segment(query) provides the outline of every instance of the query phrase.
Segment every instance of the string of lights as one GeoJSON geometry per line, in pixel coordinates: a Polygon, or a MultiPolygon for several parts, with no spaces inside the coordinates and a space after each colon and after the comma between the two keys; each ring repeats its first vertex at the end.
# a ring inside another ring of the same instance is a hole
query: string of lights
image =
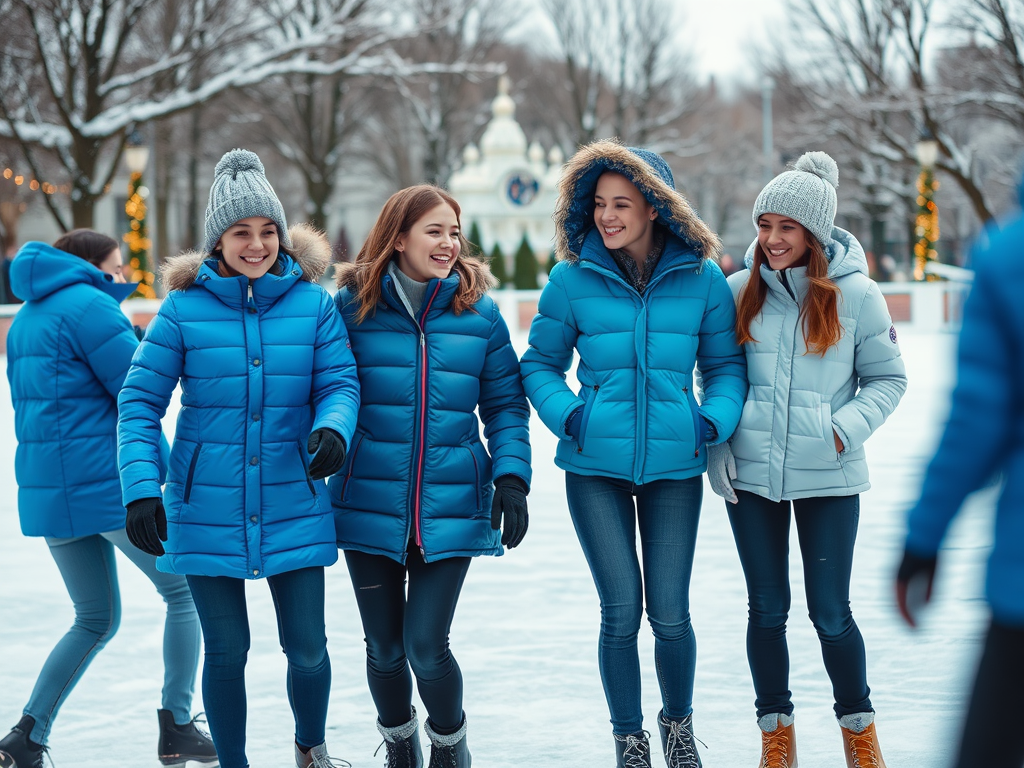
{"type": "Polygon", "coordinates": [[[70,184],[58,185],[47,182],[42,182],[34,178],[29,178],[23,174],[19,174],[11,168],[7,167],[2,171],[2,177],[7,180],[18,186],[22,186],[27,183],[29,189],[33,191],[41,191],[46,194],[51,195],[56,193],[69,194],[71,190],[70,184]]]}
{"type": "Polygon", "coordinates": [[[917,196],[918,211],[915,221],[915,234],[918,239],[914,246],[915,261],[914,276],[916,280],[936,279],[934,275],[926,273],[925,267],[929,261],[934,261],[938,258],[935,244],[940,238],[938,207],[934,200],[934,193],[939,187],[939,183],[930,167],[926,167],[921,170],[917,183],[918,198],[917,196]]]}
{"type": "Polygon", "coordinates": [[[142,172],[132,172],[130,178],[129,196],[125,205],[125,210],[129,223],[129,230],[123,237],[124,242],[128,245],[131,274],[130,280],[139,284],[133,296],[152,299],[157,297],[154,289],[155,275],[150,269],[148,253],[152,246],[146,224],[147,206],[145,201],[146,189],[141,184],[142,172]]]}

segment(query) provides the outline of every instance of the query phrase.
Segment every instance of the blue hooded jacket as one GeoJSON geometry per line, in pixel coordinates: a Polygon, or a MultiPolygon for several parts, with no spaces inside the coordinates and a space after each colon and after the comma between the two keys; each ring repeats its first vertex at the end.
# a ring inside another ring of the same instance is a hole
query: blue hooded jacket
{"type": "Polygon", "coordinates": [[[84,536],[124,528],[126,512],[121,502],[116,455],[117,397],[139,342],[118,303],[134,290],[134,284],[117,284],[106,274],[83,259],[36,241],[25,244],[11,265],[12,290],[26,302],[15,316],[7,340],[7,370],[15,413],[15,429],[18,442],[15,464],[21,527],[24,535],[63,538],[84,536]]]}
{"type": "Polygon", "coordinates": [[[976,276],[965,306],[959,341],[957,383],[953,393],[951,411],[939,447],[927,470],[919,500],[909,512],[906,549],[920,556],[934,556],[967,495],[983,486],[991,477],[1001,474],[1005,480],[996,509],[994,545],[988,564],[986,594],[994,619],[1005,625],[1024,627],[1024,299],[1024,257],[1024,214],[984,232],[971,257],[976,276]]]}
{"type": "Polygon", "coordinates": [[[333,521],[323,482],[310,480],[306,444],[312,430],[330,427],[350,445],[359,405],[359,386],[346,329],[327,292],[317,284],[330,259],[330,245],[321,234],[300,225],[290,229],[294,256],[281,252],[272,271],[250,283],[246,277],[222,277],[216,260],[198,252],[173,258],[163,274],[169,292],[136,354],[119,398],[118,454],[124,503],[163,496],[168,526],[165,554],[156,560],[159,570],[181,574],[259,578],[306,567],[329,566],[337,560],[333,521]],[[162,494],[155,466],[155,435],[179,379],[182,393],[166,486],[162,494]]]}
{"type": "MultiPolygon", "coordinates": [[[[340,267],[335,301],[349,328],[363,393],[356,433],[345,468],[329,480],[339,547],[383,555],[404,563],[410,540],[417,542],[427,563],[452,556],[502,555],[501,534],[489,525],[494,477],[513,474],[530,486],[529,408],[521,384],[518,362],[504,321],[494,301],[484,294],[458,316],[450,307],[461,277],[457,274],[429,281],[420,315],[414,320],[397,294],[391,274],[382,278],[381,300],[373,313],[358,324],[354,319],[359,307],[353,265],[340,267]],[[487,448],[480,439],[481,419],[487,448]]],[[[484,265],[465,258],[461,264],[476,272],[476,285],[487,286],[492,280],[484,265]]]]}
{"type": "Polygon", "coordinates": [[[705,470],[707,458],[700,439],[702,416],[717,429],[717,443],[728,439],[738,423],[747,388],[745,357],[735,338],[735,309],[731,293],[719,266],[710,258],[719,246],[717,238],[674,189],[670,169],[660,157],[644,150],[628,149],[610,140],[584,146],[564,167],[556,216],[558,259],[541,296],[521,365],[526,394],[548,428],[560,438],[555,461],[560,468],[579,474],[621,478],[637,484],[697,476],[705,470]],[[625,279],[594,225],[594,193],[598,177],[607,170],[625,175],[656,209],[666,232],[665,248],[643,296],[625,279]],[[564,379],[576,349],[581,357],[577,370],[580,390],[573,393],[564,379]],[[583,405],[578,442],[565,431],[567,418],[583,405]],[[703,377],[703,402],[699,404],[694,394],[695,364],[703,377]]]}

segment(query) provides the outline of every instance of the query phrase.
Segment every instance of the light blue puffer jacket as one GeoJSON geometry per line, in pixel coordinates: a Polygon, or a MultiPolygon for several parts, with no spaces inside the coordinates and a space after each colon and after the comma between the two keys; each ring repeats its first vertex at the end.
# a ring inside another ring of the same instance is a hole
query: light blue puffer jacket
{"type": "MultiPolygon", "coordinates": [[[[116,458],[117,397],[139,342],[118,303],[134,290],[134,285],[120,284],[83,259],[36,241],[24,245],[11,265],[12,288],[25,302],[12,323],[7,340],[7,374],[10,382],[18,443],[15,464],[21,527],[24,535],[63,538],[79,537],[123,528],[125,523],[116,458]]],[[[161,477],[162,466],[153,468],[161,477]]]]}
{"type": "Polygon", "coordinates": [[[701,415],[717,428],[719,442],[729,438],[738,421],[747,386],[744,355],[734,339],[735,307],[720,267],[708,257],[717,247],[717,238],[661,176],[632,151],[613,142],[598,142],[580,150],[566,166],[560,185],[560,208],[556,215],[560,259],[542,293],[521,364],[525,393],[548,428],[560,438],[554,463],[568,472],[626,479],[638,485],[664,479],[685,479],[705,472],[707,457],[699,441],[701,415]],[[593,225],[594,185],[604,170],[618,172],[630,179],[656,208],[667,232],[664,250],[643,297],[625,278],[593,225]],[[565,431],[566,419],[583,405],[578,444],[565,431]],[[581,388],[574,393],[564,380],[576,350],[580,354],[577,377],[581,388]],[[704,381],[704,400],[699,406],[694,394],[695,364],[704,381]]]}
{"type": "MultiPolygon", "coordinates": [[[[329,480],[339,548],[383,555],[405,563],[410,538],[417,543],[427,563],[453,556],[502,555],[501,532],[491,528],[492,479],[504,475],[516,475],[529,487],[531,480],[528,403],[523,393],[516,354],[511,345],[507,327],[492,298],[482,295],[471,308],[456,315],[450,307],[460,276],[430,280],[419,318],[414,320],[396,292],[392,275],[382,277],[381,299],[374,313],[358,324],[354,319],[359,307],[351,265],[339,265],[336,303],[348,326],[363,394],[356,432],[345,468],[329,480]],[[486,446],[481,439],[481,420],[486,446]]],[[[464,266],[478,271],[477,285],[486,285],[489,277],[484,266],[466,259],[464,266]]]]}
{"type": "MultiPolygon", "coordinates": [[[[762,312],[751,322],[750,333],[758,342],[744,344],[750,386],[740,422],[730,441],[738,474],[733,486],[775,501],[808,497],[853,495],[870,488],[864,443],[895,409],[907,386],[905,368],[885,300],[877,285],[869,278],[864,249],[853,235],[835,226],[826,254],[829,260],[828,275],[842,292],[838,307],[843,336],[823,357],[806,351],[800,309],[809,287],[806,266],[776,272],[763,264],[761,274],[769,289],[762,312]],[[835,450],[833,429],[846,447],[839,455],[835,450]]],[[[729,276],[729,284],[736,298],[750,279],[755,241],[746,252],[746,269],[729,276]]]]}
{"type": "Polygon", "coordinates": [[[290,230],[295,258],[281,253],[272,271],[250,284],[246,277],[221,277],[217,261],[203,254],[187,254],[171,261],[164,278],[170,291],[139,348],[119,398],[118,453],[124,502],[162,496],[155,465],[155,437],[175,386],[181,381],[182,396],[164,496],[169,536],[157,568],[174,573],[256,579],[306,567],[332,565],[337,559],[333,520],[323,481],[310,480],[306,444],[312,429],[333,428],[350,446],[359,405],[359,384],[346,330],[329,294],[316,283],[329,262],[330,245],[320,234],[299,225],[290,230]]]}

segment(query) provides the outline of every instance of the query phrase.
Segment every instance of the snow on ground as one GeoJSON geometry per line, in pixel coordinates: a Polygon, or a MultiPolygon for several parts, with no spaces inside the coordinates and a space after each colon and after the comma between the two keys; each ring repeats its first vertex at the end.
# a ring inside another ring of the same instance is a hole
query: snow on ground
{"type": "MultiPolygon", "coordinates": [[[[522,547],[501,558],[478,558],[471,567],[453,629],[452,646],[465,676],[470,745],[477,766],[611,766],[614,761],[608,716],[596,665],[599,610],[596,593],[566,510],[562,473],[553,466],[555,440],[535,417],[532,431],[536,475],[530,499],[531,527],[522,547]]],[[[955,338],[944,334],[913,335],[905,331],[900,339],[911,382],[900,408],[868,445],[874,489],[864,494],[852,592],[853,609],[867,644],[869,676],[882,748],[890,767],[944,768],[955,741],[986,615],[981,593],[982,572],[990,537],[992,490],[976,495],[957,521],[941,564],[934,605],[917,633],[900,623],[892,599],[892,577],[900,552],[905,510],[913,497],[948,406],[955,338]]],[[[162,604],[147,580],[119,555],[123,603],[122,627],[65,702],[49,742],[55,764],[89,768],[154,765],[161,672],[162,604]]],[[[760,743],[744,646],[746,602],[743,580],[722,501],[706,486],[691,592],[692,617],[698,643],[694,722],[706,768],[755,765],[760,743]]],[[[13,419],[5,377],[0,396],[0,731],[16,723],[44,658],[73,619],[70,601],[43,540],[22,538],[17,524],[13,419]]],[[[341,564],[328,570],[327,620],[333,684],[327,739],[331,752],[359,768],[384,765],[372,704],[365,685],[362,635],[346,569],[341,564]]],[[[248,584],[252,645],[247,672],[249,698],[248,753],[252,768],[285,768],[291,765],[292,724],[284,687],[285,668],[265,581],[248,584]]],[[[842,765],[841,739],[831,709],[831,692],[801,589],[801,569],[794,538],[792,564],[794,595],[789,634],[800,762],[807,767],[842,765]]],[[[645,621],[640,637],[646,727],[655,732],[660,705],[653,663],[653,639],[645,621]]],[[[515,343],[522,349],[526,335],[516,334],[515,343]]],[[[197,690],[196,712],[203,707],[197,690]]]]}

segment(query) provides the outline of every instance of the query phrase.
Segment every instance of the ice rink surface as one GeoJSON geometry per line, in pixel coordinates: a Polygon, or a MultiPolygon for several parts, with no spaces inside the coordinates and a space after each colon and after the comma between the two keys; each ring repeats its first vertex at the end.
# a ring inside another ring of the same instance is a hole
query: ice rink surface
{"type": "MultiPolygon", "coordinates": [[[[500,558],[477,558],[470,570],[450,641],[465,678],[470,747],[478,768],[614,765],[607,711],[597,669],[598,599],[565,507],[563,473],[553,465],[556,440],[535,417],[532,424],[535,476],[530,500],[531,526],[522,547],[500,558]]],[[[901,550],[905,511],[918,489],[920,476],[944,420],[953,379],[954,335],[900,333],[911,384],[898,410],[867,444],[873,488],[864,494],[852,589],[852,607],[867,645],[869,679],[882,751],[890,768],[945,768],[955,744],[987,614],[981,595],[983,570],[991,535],[992,489],[973,496],[956,522],[943,553],[933,606],[919,631],[911,632],[898,620],[892,595],[892,578],[901,550]]],[[[162,603],[149,582],[119,555],[123,608],[122,626],[65,703],[49,739],[54,764],[79,768],[158,766],[155,754],[161,676],[162,603]]],[[[746,595],[723,503],[706,485],[691,591],[691,613],[698,644],[694,720],[706,768],[753,768],[759,757],[759,740],[745,651],[746,595]]],[[[4,732],[18,720],[44,658],[73,620],[71,603],[43,540],[23,538],[18,527],[14,470],[15,437],[6,376],[0,384],[0,727],[4,732]]],[[[362,635],[346,569],[340,564],[328,570],[327,627],[334,676],[327,739],[330,752],[359,768],[384,765],[373,707],[366,687],[362,635]]],[[[266,582],[248,583],[252,644],[248,667],[248,755],[252,768],[290,768],[293,724],[285,693],[285,668],[266,582]]],[[[791,561],[794,595],[789,634],[800,765],[808,768],[843,766],[841,738],[832,711],[831,691],[801,589],[802,573],[794,537],[791,561]]],[[[653,639],[646,621],[640,635],[646,727],[655,733],[660,703],[653,662],[653,639]]],[[[513,339],[522,352],[526,335],[517,333],[513,339]]],[[[195,710],[203,709],[197,683],[195,710]]]]}

